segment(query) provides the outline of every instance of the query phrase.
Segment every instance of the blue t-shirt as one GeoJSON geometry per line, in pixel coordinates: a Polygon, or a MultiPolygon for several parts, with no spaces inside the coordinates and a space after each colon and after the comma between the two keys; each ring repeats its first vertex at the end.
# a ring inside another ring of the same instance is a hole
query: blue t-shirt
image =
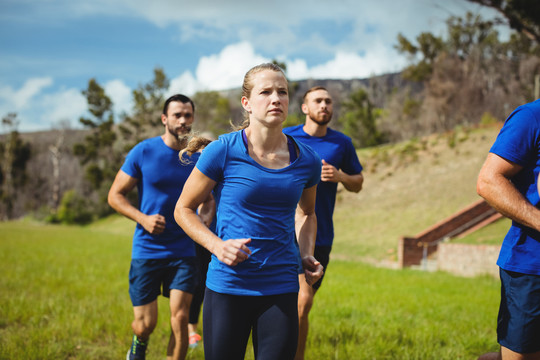
{"type": "MultiPolygon", "coordinates": [[[[524,168],[511,179],[516,188],[528,201],[537,207],[540,199],[537,188],[537,181],[540,170],[540,99],[536,101],[519,107],[509,116],[490,151],[491,152],[524,168]]],[[[503,269],[527,274],[540,275],[540,233],[513,220],[512,225],[503,242],[497,263],[503,269]]]]}
{"type": "Polygon", "coordinates": [[[129,152],[121,169],[126,174],[138,180],[137,185],[140,211],[148,215],[159,214],[165,217],[166,227],[162,234],[152,235],[139,224],[136,225],[133,241],[132,254],[132,259],[158,259],[196,256],[193,241],[185,233],[176,222],[174,218],[174,209],[185,182],[190,174],[200,154],[196,153],[190,158],[191,162],[186,165],[179,161],[179,151],[171,148],[166,145],[160,136],[142,141],[129,152]]]}
{"type": "Polygon", "coordinates": [[[304,189],[314,186],[319,182],[321,165],[319,157],[308,147],[298,143],[299,157],[287,167],[280,169],[269,169],[262,166],[250,157],[242,139],[241,131],[237,131],[220,137],[205,148],[196,165],[197,169],[217,183],[214,192],[217,210],[216,234],[223,240],[246,238],[252,238],[248,245],[252,253],[247,260],[234,266],[225,265],[213,255],[209,267],[207,278],[207,287],[216,292],[235,295],[260,296],[298,292],[298,277],[299,255],[295,240],[295,209],[304,189]]]}
{"type": "MultiPolygon", "coordinates": [[[[297,140],[311,147],[323,159],[328,163],[350,175],[355,175],[361,173],[363,168],[358,159],[356,151],[350,138],[342,133],[328,127],[326,136],[321,137],[317,137],[307,134],[303,129],[303,125],[284,128],[283,133],[293,136],[297,140]]],[[[318,225],[316,246],[332,246],[334,237],[333,217],[338,183],[332,182],[325,182],[321,181],[317,188],[316,212],[318,225]]]]}

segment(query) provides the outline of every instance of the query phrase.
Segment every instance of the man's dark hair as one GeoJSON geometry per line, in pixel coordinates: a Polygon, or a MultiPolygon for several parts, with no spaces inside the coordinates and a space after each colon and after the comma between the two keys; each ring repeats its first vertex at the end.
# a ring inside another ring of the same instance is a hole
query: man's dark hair
{"type": "Polygon", "coordinates": [[[195,113],[195,106],[192,100],[188,97],[184,95],[180,94],[175,94],[168,98],[165,102],[163,109],[163,115],[167,115],[169,104],[172,102],[180,102],[186,104],[186,103],[190,103],[192,107],[193,113],[195,113]]]}

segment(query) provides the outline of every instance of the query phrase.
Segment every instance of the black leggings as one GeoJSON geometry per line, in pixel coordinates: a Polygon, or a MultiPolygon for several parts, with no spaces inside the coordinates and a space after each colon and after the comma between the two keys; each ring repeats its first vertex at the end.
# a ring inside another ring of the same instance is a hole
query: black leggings
{"type": "Polygon", "coordinates": [[[252,335],[255,359],[260,360],[281,360],[294,359],[297,347],[298,333],[298,326],[297,293],[291,293],[267,296],[239,296],[217,293],[207,288],[204,299],[203,314],[203,327],[205,360],[240,360],[244,359],[246,348],[250,333],[253,329],[252,335]]]}

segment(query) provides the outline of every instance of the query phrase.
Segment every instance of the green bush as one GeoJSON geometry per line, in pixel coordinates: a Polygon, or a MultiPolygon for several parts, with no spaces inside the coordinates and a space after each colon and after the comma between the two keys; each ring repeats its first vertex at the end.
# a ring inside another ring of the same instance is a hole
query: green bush
{"type": "Polygon", "coordinates": [[[78,194],[73,190],[70,190],[65,192],[63,196],[54,221],[52,222],[59,222],[65,224],[86,224],[91,222],[93,217],[91,211],[89,211],[90,205],[86,199],[78,194]]]}

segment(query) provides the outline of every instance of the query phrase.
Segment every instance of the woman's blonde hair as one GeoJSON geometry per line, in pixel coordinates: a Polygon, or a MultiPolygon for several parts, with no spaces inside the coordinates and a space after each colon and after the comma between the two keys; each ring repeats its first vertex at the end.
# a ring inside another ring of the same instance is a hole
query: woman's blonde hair
{"type": "MultiPolygon", "coordinates": [[[[258,73],[265,70],[269,70],[279,72],[281,72],[286,79],[284,71],[277,65],[273,63],[263,63],[252,68],[245,74],[242,87],[242,97],[249,98],[252,90],[254,86],[253,81],[253,76],[258,73]]],[[[244,111],[244,120],[242,124],[235,127],[235,130],[239,130],[244,129],[249,126],[249,113],[246,111],[244,111]]]]}
{"type": "Polygon", "coordinates": [[[201,150],[214,140],[201,136],[197,134],[192,134],[188,139],[186,147],[179,152],[179,158],[181,163],[186,164],[190,164],[191,160],[183,155],[186,154],[190,157],[195,153],[201,150]]]}

